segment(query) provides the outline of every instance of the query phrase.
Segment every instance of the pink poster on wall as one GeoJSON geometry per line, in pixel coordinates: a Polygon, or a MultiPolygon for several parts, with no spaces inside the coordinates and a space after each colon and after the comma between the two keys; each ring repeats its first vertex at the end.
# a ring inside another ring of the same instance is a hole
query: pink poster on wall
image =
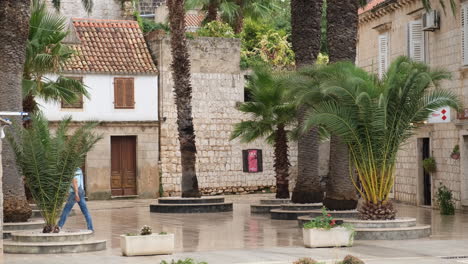
{"type": "Polygon", "coordinates": [[[248,166],[249,172],[258,172],[258,155],[257,150],[248,150],[248,166]]]}

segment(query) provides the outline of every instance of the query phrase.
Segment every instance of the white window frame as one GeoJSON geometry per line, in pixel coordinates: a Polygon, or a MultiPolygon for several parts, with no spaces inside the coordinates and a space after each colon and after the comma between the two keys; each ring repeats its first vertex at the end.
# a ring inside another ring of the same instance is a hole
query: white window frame
{"type": "Polygon", "coordinates": [[[388,31],[387,33],[383,33],[378,36],[378,74],[379,78],[382,78],[386,72],[388,68],[389,55],[390,45],[389,46],[390,39],[388,31]],[[383,46],[381,45],[385,45],[385,50],[383,51],[382,52],[383,46]]]}
{"type": "Polygon", "coordinates": [[[425,41],[426,35],[424,30],[423,32],[423,23],[421,19],[417,20],[411,21],[408,24],[407,36],[408,44],[408,56],[415,61],[422,62],[426,62],[426,45],[425,41]],[[415,32],[416,29],[420,32],[415,32]]]}

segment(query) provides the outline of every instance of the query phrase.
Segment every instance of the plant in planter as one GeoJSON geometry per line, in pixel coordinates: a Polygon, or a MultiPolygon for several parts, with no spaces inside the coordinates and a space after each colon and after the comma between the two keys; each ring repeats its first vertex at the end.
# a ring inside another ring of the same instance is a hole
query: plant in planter
{"type": "Polygon", "coordinates": [[[151,227],[145,225],[140,230],[139,234],[131,234],[121,235],[120,246],[121,246],[122,254],[125,256],[152,255],[172,254],[174,250],[174,234],[168,234],[164,232],[160,232],[159,234],[153,234],[151,227]]]}
{"type": "Polygon", "coordinates": [[[389,197],[394,184],[397,153],[404,143],[413,136],[418,123],[426,121],[434,109],[448,106],[458,110],[461,104],[457,95],[451,91],[440,87],[441,82],[450,77],[450,73],[439,70],[434,70],[425,64],[413,61],[406,57],[399,57],[391,65],[386,73],[380,78],[348,62],[343,62],[332,64],[317,68],[314,74],[318,78],[317,92],[321,93],[325,98],[329,98],[313,105],[304,126],[303,131],[308,131],[311,127],[320,126],[341,139],[348,147],[350,159],[357,175],[357,181],[354,176],[350,178],[361,196],[365,200],[360,209],[360,218],[364,220],[390,220],[395,219],[396,213],[389,197]]]}
{"type": "Polygon", "coordinates": [[[451,154],[451,158],[457,160],[460,158],[460,150],[459,145],[455,145],[455,146],[451,154]]]}
{"type": "Polygon", "coordinates": [[[423,160],[423,167],[427,172],[432,173],[436,172],[437,168],[435,160],[433,157],[430,157],[423,160]]]}
{"type": "Polygon", "coordinates": [[[436,194],[436,198],[440,208],[440,213],[443,215],[454,215],[455,211],[455,208],[453,198],[453,194],[451,190],[446,187],[446,186],[441,184],[438,189],[437,193],[436,194]]]}
{"type": "Polygon", "coordinates": [[[355,232],[352,226],[343,224],[336,220],[329,214],[328,215],[326,209],[324,206],[322,209],[322,215],[317,217],[313,219],[309,222],[305,223],[303,227],[303,235],[304,243],[306,247],[331,247],[348,246],[352,246],[354,240],[354,236],[355,232]]]}
{"type": "Polygon", "coordinates": [[[7,138],[13,149],[15,154],[16,162],[24,175],[25,181],[45,221],[45,226],[42,233],[55,233],[59,232],[57,220],[70,188],[71,182],[75,174],[76,169],[82,165],[87,154],[101,137],[92,133],[93,128],[97,126],[96,122],[89,123],[77,128],[72,134],[69,130],[69,126],[71,122],[71,118],[67,118],[60,122],[54,134],[49,131],[49,123],[39,111],[31,115],[31,124],[27,129],[19,124],[15,124],[13,133],[8,133],[7,138]]]}

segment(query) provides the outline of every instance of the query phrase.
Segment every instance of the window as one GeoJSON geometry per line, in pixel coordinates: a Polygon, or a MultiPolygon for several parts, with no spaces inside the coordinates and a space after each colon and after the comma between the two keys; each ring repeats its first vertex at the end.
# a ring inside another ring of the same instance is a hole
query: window
{"type": "Polygon", "coordinates": [[[409,57],[415,61],[421,62],[425,62],[425,33],[424,35],[422,20],[417,20],[415,21],[411,21],[408,25],[408,53],[409,57]]]}
{"type": "Polygon", "coordinates": [[[134,79],[132,78],[115,78],[114,81],[114,107],[117,109],[134,109],[135,104],[134,99],[134,79]]]}
{"type": "Polygon", "coordinates": [[[262,150],[258,149],[249,149],[247,150],[242,150],[243,162],[243,172],[254,173],[262,172],[263,170],[262,150]]]}
{"type": "Polygon", "coordinates": [[[379,35],[378,40],[378,47],[379,51],[378,58],[378,72],[379,78],[382,78],[386,71],[387,71],[388,63],[388,55],[389,51],[388,38],[388,33],[383,34],[379,35]]]}
{"type": "Polygon", "coordinates": [[[461,42],[462,61],[462,65],[467,66],[468,66],[468,2],[466,2],[462,4],[461,9],[461,29],[462,27],[461,42]]]}
{"type": "MultiPolygon", "coordinates": [[[[68,103],[62,100],[61,103],[61,108],[68,109],[83,109],[83,95],[80,95],[77,101],[76,101],[72,103],[68,103]]],[[[83,81],[82,77],[67,77],[65,78],[77,80],[82,83],[83,83],[83,81]]]]}

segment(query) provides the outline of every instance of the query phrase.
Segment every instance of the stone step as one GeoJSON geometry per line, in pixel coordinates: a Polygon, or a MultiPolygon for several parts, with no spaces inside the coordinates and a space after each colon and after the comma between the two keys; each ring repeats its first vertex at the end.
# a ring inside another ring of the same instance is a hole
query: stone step
{"type": "Polygon", "coordinates": [[[322,203],[306,204],[297,204],[292,203],[288,204],[285,204],[281,205],[281,209],[288,211],[299,211],[314,210],[322,209],[323,205],[322,203]]]}
{"type": "Polygon", "coordinates": [[[195,198],[191,198],[171,197],[159,198],[158,200],[158,204],[215,204],[219,203],[220,204],[225,202],[225,200],[224,196],[213,196],[215,197],[205,196],[207,197],[195,198]]]}
{"type": "Polygon", "coordinates": [[[157,213],[208,213],[227,212],[231,212],[233,209],[233,202],[228,202],[226,203],[216,203],[194,204],[150,204],[150,212],[157,213]]]}
{"type": "Polygon", "coordinates": [[[299,211],[301,210],[290,210],[276,209],[272,209],[270,212],[271,219],[278,220],[296,220],[299,218],[297,217],[309,215],[311,212],[311,210],[305,210],[299,211]]]}
{"type": "Polygon", "coordinates": [[[271,205],[286,204],[291,202],[290,199],[278,199],[275,198],[271,199],[262,199],[260,200],[260,204],[265,205],[271,205]]]}
{"type": "Polygon", "coordinates": [[[6,240],[3,244],[4,253],[17,254],[49,254],[72,253],[88,252],[106,250],[106,240],[92,240],[73,242],[52,242],[44,243],[36,242],[32,243],[24,242],[18,242],[6,240]]]}
{"type": "MultiPolygon", "coordinates": [[[[412,227],[416,226],[416,219],[414,218],[402,217],[404,218],[398,218],[395,220],[376,220],[378,221],[368,220],[349,219],[343,218],[336,218],[337,220],[341,220],[345,223],[351,224],[356,228],[397,228],[412,227]]],[[[314,217],[306,216],[298,217],[298,223],[301,228],[305,223],[310,221],[314,217]]]]}
{"type": "Polygon", "coordinates": [[[260,214],[266,214],[270,213],[270,210],[275,209],[280,209],[282,205],[278,204],[255,204],[250,206],[251,210],[251,213],[260,214]]]}
{"type": "Polygon", "coordinates": [[[431,234],[431,225],[426,225],[422,226],[417,226],[394,228],[355,228],[356,233],[355,238],[357,240],[400,240],[417,239],[429,237],[431,234]]]}
{"type": "Polygon", "coordinates": [[[44,227],[45,223],[42,219],[31,219],[27,222],[11,223],[3,223],[3,231],[9,232],[10,231],[17,231],[30,230],[41,229],[44,227]]]}
{"type": "Polygon", "coordinates": [[[15,232],[11,234],[12,241],[17,242],[25,242],[29,243],[42,242],[76,242],[90,240],[93,236],[93,232],[89,230],[63,230],[58,233],[49,233],[45,234],[40,231],[30,232],[32,231],[26,232],[15,232]]]}

